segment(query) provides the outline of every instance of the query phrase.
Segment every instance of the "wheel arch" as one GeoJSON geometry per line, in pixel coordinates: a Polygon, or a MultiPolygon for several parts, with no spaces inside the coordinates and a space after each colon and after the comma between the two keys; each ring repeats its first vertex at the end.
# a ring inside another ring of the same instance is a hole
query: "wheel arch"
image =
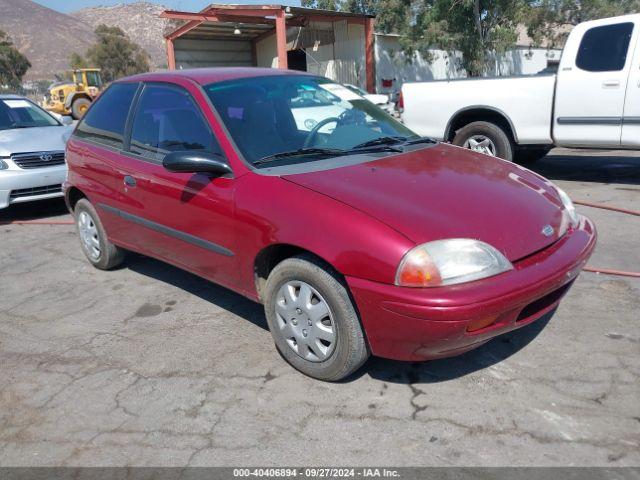
{"type": "Polygon", "coordinates": [[[83,198],[87,198],[83,191],[78,188],[74,186],[70,186],[66,191],[64,196],[67,207],[72,214],[74,212],[75,206],[79,200],[83,198]]]}
{"type": "Polygon", "coordinates": [[[302,247],[288,243],[277,243],[266,246],[258,252],[254,260],[254,275],[256,291],[260,300],[264,300],[262,293],[268,277],[272,270],[281,262],[289,258],[300,255],[307,255],[315,259],[333,270],[333,272],[343,278],[343,275],[331,263],[321,256],[316,253],[302,247]]]}
{"type": "Polygon", "coordinates": [[[452,141],[457,131],[470,123],[477,121],[485,121],[493,123],[503,128],[510,137],[514,143],[518,143],[517,133],[512,121],[507,114],[498,108],[480,105],[476,105],[463,108],[457,111],[451,118],[447,124],[444,134],[444,140],[448,142],[452,141]]]}

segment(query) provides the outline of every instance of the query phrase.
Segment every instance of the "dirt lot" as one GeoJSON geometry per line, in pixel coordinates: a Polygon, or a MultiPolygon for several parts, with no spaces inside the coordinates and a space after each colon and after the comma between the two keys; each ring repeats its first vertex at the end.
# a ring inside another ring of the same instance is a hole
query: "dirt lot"
{"type": "MultiPolygon", "coordinates": [[[[372,358],[356,377],[335,385],[308,379],[290,368],[274,350],[260,306],[215,285],[151,259],[131,255],[123,268],[109,272],[96,271],[84,260],[73,226],[0,225],[0,466],[33,465],[553,465],[640,466],[640,280],[584,273],[554,315],[458,358],[424,363],[404,363],[372,358]]],[[[640,154],[608,153],[583,155],[556,150],[534,168],[560,184],[574,198],[640,210],[640,154]]],[[[640,218],[579,207],[596,222],[601,239],[590,265],[640,271],[640,218]]],[[[60,201],[0,211],[0,221],[28,218],[68,218],[60,201]]]]}

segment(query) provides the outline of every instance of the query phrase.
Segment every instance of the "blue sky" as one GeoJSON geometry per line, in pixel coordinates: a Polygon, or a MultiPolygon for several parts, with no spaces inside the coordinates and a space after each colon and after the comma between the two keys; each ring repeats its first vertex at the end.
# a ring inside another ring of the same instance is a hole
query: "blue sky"
{"type": "MultiPolygon", "coordinates": [[[[163,5],[175,10],[195,11],[199,10],[212,3],[231,3],[254,4],[271,4],[273,3],[287,5],[300,5],[300,0],[280,0],[276,1],[270,0],[146,0],[152,3],[163,5]]],[[[37,3],[58,11],[66,13],[74,11],[86,7],[113,5],[120,3],[135,3],[135,1],[127,0],[35,0],[37,3]]]]}

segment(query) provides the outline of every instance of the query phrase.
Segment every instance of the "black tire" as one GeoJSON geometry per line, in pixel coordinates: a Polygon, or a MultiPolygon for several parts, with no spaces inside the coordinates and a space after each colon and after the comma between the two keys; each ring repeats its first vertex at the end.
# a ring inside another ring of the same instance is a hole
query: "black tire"
{"type": "Polygon", "coordinates": [[[99,217],[94,207],[86,198],[82,198],[76,204],[74,208],[74,213],[76,228],[79,236],[82,249],[89,262],[95,267],[102,270],[108,270],[118,266],[123,262],[125,255],[125,251],[110,242],[108,239],[99,217]],[[99,255],[96,257],[91,254],[88,247],[82,239],[80,220],[83,213],[89,216],[95,227],[97,240],[99,244],[99,255]]]}
{"type": "Polygon", "coordinates": [[[86,98],[79,98],[73,101],[71,110],[72,116],[76,120],[81,119],[84,114],[91,104],[91,101],[86,98]]]}
{"type": "Polygon", "coordinates": [[[277,349],[286,361],[299,371],[313,378],[328,381],[335,381],[345,378],[357,370],[369,358],[369,351],[358,316],[347,289],[338,276],[331,268],[311,256],[301,255],[284,260],[275,267],[269,276],[265,286],[264,296],[265,300],[265,312],[269,327],[277,349]],[[277,295],[283,285],[291,281],[305,282],[318,292],[328,306],[332,316],[332,321],[336,334],[335,344],[331,354],[324,361],[310,361],[297,354],[282,334],[279,326],[281,321],[276,313],[277,295]]]}
{"type": "Polygon", "coordinates": [[[500,126],[490,122],[484,121],[476,121],[466,125],[457,131],[452,143],[455,145],[463,147],[468,140],[473,137],[479,135],[489,138],[495,146],[496,156],[509,161],[513,161],[513,146],[510,137],[500,126]]]}
{"type": "Polygon", "coordinates": [[[515,162],[522,164],[529,164],[537,162],[543,158],[549,153],[550,149],[548,147],[543,149],[525,149],[517,150],[515,154],[515,162]]]}

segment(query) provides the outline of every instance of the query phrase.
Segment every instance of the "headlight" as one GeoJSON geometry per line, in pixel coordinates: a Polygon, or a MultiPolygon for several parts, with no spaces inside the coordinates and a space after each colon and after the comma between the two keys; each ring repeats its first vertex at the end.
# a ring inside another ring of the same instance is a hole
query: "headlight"
{"type": "Polygon", "coordinates": [[[409,251],[403,258],[398,268],[395,281],[396,285],[406,287],[431,287],[456,284],[467,282],[493,276],[512,269],[511,263],[498,251],[493,247],[483,242],[471,239],[449,239],[430,242],[418,246],[409,251]]]}
{"type": "Polygon", "coordinates": [[[3,170],[8,169],[8,165],[5,161],[0,158],[0,170],[3,170]]]}
{"type": "Polygon", "coordinates": [[[576,211],[573,202],[565,191],[556,186],[556,188],[570,222],[570,226],[574,228],[578,226],[579,222],[579,215],[576,211]]]}

